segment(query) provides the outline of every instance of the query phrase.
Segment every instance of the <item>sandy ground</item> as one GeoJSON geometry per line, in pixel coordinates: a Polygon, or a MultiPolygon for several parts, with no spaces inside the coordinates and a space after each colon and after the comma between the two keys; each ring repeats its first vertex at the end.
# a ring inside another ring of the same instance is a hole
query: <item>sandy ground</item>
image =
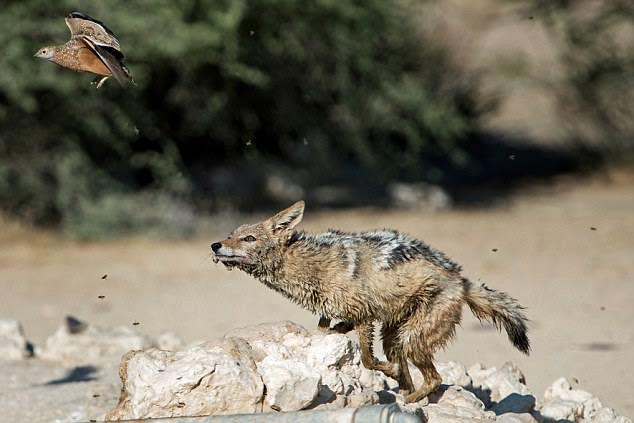
{"type": "MultiPolygon", "coordinates": [[[[415,211],[382,211],[364,210],[316,213],[307,208],[304,229],[321,230],[332,227],[353,230],[389,227],[405,231],[442,250],[464,266],[464,275],[512,294],[528,307],[533,353],[528,358],[512,348],[505,337],[480,324],[466,311],[455,342],[445,351],[437,355],[437,359],[498,366],[507,361],[515,361],[525,373],[529,387],[538,395],[559,376],[566,376],[577,386],[593,393],[624,416],[634,416],[634,390],[631,380],[634,349],[634,191],[631,176],[617,182],[595,181],[557,183],[516,199],[506,206],[488,210],[426,214],[415,211]]],[[[219,239],[226,233],[210,233],[206,238],[183,242],[137,240],[91,244],[62,241],[50,235],[32,234],[7,227],[0,236],[0,316],[22,320],[28,337],[36,344],[42,344],[68,313],[103,326],[141,324],[135,328],[150,335],[172,330],[189,342],[221,336],[233,328],[268,321],[291,319],[312,329],[318,319],[238,271],[229,272],[220,265],[214,265],[209,258],[208,242],[219,239]]],[[[38,397],[38,388],[31,387],[28,395],[18,393],[20,376],[30,372],[28,363],[11,367],[10,383],[2,383],[0,398],[38,397]]],[[[70,389],[67,384],[58,384],[60,389],[70,389]]]]}

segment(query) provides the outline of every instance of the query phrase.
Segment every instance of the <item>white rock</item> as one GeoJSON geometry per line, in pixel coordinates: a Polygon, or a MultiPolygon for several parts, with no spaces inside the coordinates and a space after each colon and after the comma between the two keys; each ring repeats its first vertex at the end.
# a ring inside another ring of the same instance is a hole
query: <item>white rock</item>
{"type": "Polygon", "coordinates": [[[456,386],[450,386],[439,395],[437,394],[431,394],[438,398],[437,401],[438,404],[450,404],[457,407],[464,408],[469,408],[484,411],[485,407],[482,401],[479,400],[473,393],[456,386]]]}
{"type": "Polygon", "coordinates": [[[249,326],[233,330],[224,336],[246,339],[253,348],[255,360],[258,362],[271,355],[283,359],[287,359],[292,358],[295,354],[301,356],[296,358],[300,361],[304,359],[302,352],[303,348],[310,343],[310,334],[306,329],[301,326],[289,321],[280,321],[282,322],[266,323],[249,326]]]}
{"type": "Polygon", "coordinates": [[[316,335],[310,338],[310,344],[305,351],[306,363],[310,366],[317,368],[331,368],[329,367],[340,368],[344,365],[352,363],[354,356],[352,341],[346,335],[340,334],[325,335],[316,335]]]}
{"type": "Polygon", "coordinates": [[[291,333],[304,336],[305,337],[310,337],[310,332],[300,325],[290,321],[281,321],[279,322],[265,323],[238,328],[225,335],[227,337],[235,337],[244,339],[248,341],[254,341],[252,340],[275,342],[280,343],[285,335],[291,333]]]}
{"type": "Polygon", "coordinates": [[[20,322],[16,320],[6,319],[0,319],[0,360],[18,360],[32,356],[30,345],[26,339],[20,322]]]}
{"type": "Polygon", "coordinates": [[[448,403],[442,404],[430,404],[422,409],[426,417],[426,421],[430,423],[461,423],[476,422],[495,421],[495,414],[491,412],[485,412],[478,409],[457,407],[448,403]]]}
{"type": "Polygon", "coordinates": [[[52,335],[46,341],[44,348],[38,351],[38,355],[43,359],[68,362],[75,364],[87,364],[107,360],[117,359],[130,350],[140,350],[153,347],[155,343],[147,337],[139,334],[132,329],[124,326],[115,328],[102,328],[84,323],[68,317],[66,322],[52,335]]]}
{"type": "Polygon", "coordinates": [[[489,421],[495,419],[495,414],[489,411],[485,411],[484,404],[472,393],[459,386],[452,385],[429,396],[429,401],[433,403],[421,408],[430,423],[441,422],[489,421]]]}
{"type": "Polygon", "coordinates": [[[377,393],[372,391],[365,391],[363,392],[355,392],[351,394],[347,397],[347,401],[346,406],[356,408],[366,405],[373,405],[379,403],[379,397],[377,393]]]}
{"type": "Polygon", "coordinates": [[[266,396],[265,401],[273,410],[280,411],[295,411],[303,409],[311,405],[318,395],[321,378],[319,373],[305,364],[292,360],[279,360],[278,357],[269,356],[257,364],[258,370],[266,387],[266,396]]]}
{"type": "Polygon", "coordinates": [[[529,413],[522,413],[520,414],[516,413],[504,413],[506,414],[500,415],[496,418],[496,422],[501,423],[537,423],[537,421],[533,415],[529,413]]]}
{"type": "Polygon", "coordinates": [[[253,369],[252,357],[232,351],[221,351],[216,345],[208,349],[203,345],[183,351],[175,352],[152,349],[145,351],[132,351],[123,357],[120,372],[122,391],[117,407],[108,414],[107,420],[135,419],[218,414],[251,413],[261,411],[264,386],[261,378],[253,369]]]}
{"type": "Polygon", "coordinates": [[[471,377],[467,374],[467,370],[463,364],[455,362],[438,362],[434,364],[442,379],[442,383],[448,385],[457,385],[465,387],[470,386],[472,382],[471,377]]]}
{"type": "Polygon", "coordinates": [[[571,401],[578,403],[583,403],[593,398],[592,394],[582,390],[572,389],[571,384],[563,376],[554,382],[546,391],[544,397],[545,401],[555,398],[571,401]]]}
{"type": "Polygon", "coordinates": [[[582,405],[576,402],[557,398],[555,398],[544,403],[541,408],[540,412],[543,417],[554,420],[565,420],[576,421],[577,417],[581,415],[582,405]]]}
{"type": "Polygon", "coordinates": [[[359,369],[358,380],[363,390],[368,390],[379,391],[389,389],[393,389],[398,387],[398,383],[393,379],[388,377],[379,371],[373,370],[369,370],[363,367],[359,369]]]}
{"type": "Polygon", "coordinates": [[[524,383],[524,376],[516,365],[512,363],[506,363],[499,369],[494,367],[487,369],[480,364],[476,364],[468,369],[468,374],[472,379],[472,383],[475,388],[479,388],[483,390],[490,390],[490,398],[492,401],[499,402],[511,394],[516,393],[520,395],[532,395],[528,388],[524,383]]]}

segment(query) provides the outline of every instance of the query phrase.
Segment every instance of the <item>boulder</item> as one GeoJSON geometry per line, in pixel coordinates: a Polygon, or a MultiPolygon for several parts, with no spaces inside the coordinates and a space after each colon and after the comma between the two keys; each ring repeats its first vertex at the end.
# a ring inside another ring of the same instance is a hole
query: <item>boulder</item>
{"type": "Polygon", "coordinates": [[[311,405],[318,395],[321,382],[321,376],[317,370],[303,363],[294,360],[284,359],[280,359],[274,356],[269,356],[256,365],[266,387],[266,396],[265,401],[274,411],[295,411],[304,409],[311,405]]]}
{"type": "Polygon", "coordinates": [[[91,325],[69,316],[61,327],[47,339],[43,348],[37,351],[37,355],[46,360],[60,361],[76,365],[96,363],[106,361],[118,360],[122,355],[131,350],[140,350],[153,347],[155,343],[148,337],[139,334],[130,327],[101,328],[97,326],[91,325]]]}
{"type": "Polygon", "coordinates": [[[261,412],[264,387],[261,376],[254,370],[253,357],[236,349],[228,351],[217,345],[202,345],[184,351],[174,352],[152,349],[141,351],[131,351],[122,358],[120,373],[122,387],[118,405],[107,416],[107,420],[114,420],[243,413],[261,412]]]}
{"type": "Polygon", "coordinates": [[[489,406],[489,401],[499,403],[511,394],[517,394],[521,396],[533,396],[525,384],[525,379],[523,374],[515,364],[506,362],[500,369],[493,367],[487,369],[481,364],[476,364],[468,369],[468,374],[471,378],[473,388],[479,393],[479,397],[489,406]],[[485,394],[489,398],[484,398],[485,394]]]}

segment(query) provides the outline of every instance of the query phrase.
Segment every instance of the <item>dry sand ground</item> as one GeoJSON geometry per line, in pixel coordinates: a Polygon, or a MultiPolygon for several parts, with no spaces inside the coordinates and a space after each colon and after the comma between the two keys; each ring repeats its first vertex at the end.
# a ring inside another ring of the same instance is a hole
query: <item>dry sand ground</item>
{"type": "MultiPolygon", "coordinates": [[[[441,360],[458,360],[468,365],[478,362],[497,367],[508,360],[517,362],[525,373],[529,387],[540,397],[547,385],[562,374],[625,416],[634,416],[634,390],[632,380],[634,348],[634,194],[631,174],[618,182],[594,181],[561,183],[518,198],[507,206],[486,210],[425,214],[414,211],[349,211],[316,213],[308,206],[304,229],[319,230],[334,227],[350,230],[390,227],[408,232],[442,250],[464,266],[464,275],[509,292],[529,308],[533,354],[527,358],[512,348],[508,341],[489,327],[483,328],[468,312],[452,346],[436,357],[441,360]]],[[[21,319],[31,340],[40,345],[68,313],[103,326],[141,324],[135,328],[150,335],[170,330],[189,341],[219,337],[237,326],[288,319],[313,328],[318,319],[238,271],[229,272],[209,260],[208,243],[226,234],[216,233],[194,241],[176,242],[141,240],[95,244],[76,243],[45,235],[30,235],[6,227],[0,240],[0,316],[21,319]]],[[[19,378],[19,369],[29,364],[17,366],[14,378],[19,378]]]]}

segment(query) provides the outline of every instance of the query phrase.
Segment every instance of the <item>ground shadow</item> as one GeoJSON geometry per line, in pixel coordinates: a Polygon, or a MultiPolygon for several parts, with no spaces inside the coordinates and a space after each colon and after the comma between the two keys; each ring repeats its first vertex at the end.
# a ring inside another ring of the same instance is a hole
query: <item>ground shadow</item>
{"type": "Polygon", "coordinates": [[[57,379],[44,383],[44,385],[57,385],[71,383],[84,382],[96,380],[95,374],[98,369],[93,366],[80,366],[69,370],[67,374],[64,377],[57,379]]]}

